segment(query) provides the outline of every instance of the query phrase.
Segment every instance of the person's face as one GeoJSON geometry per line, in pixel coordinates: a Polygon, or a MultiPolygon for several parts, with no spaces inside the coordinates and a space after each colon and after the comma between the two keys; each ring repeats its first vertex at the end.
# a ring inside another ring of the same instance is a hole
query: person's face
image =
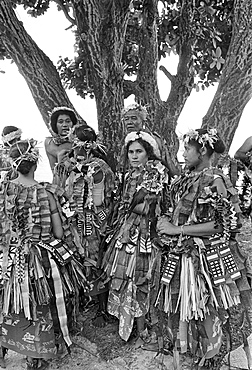
{"type": "Polygon", "coordinates": [[[143,127],[143,120],[140,113],[138,111],[134,110],[130,110],[124,115],[123,119],[125,128],[127,132],[128,133],[134,131],[138,131],[142,129],[143,127]]]}
{"type": "Polygon", "coordinates": [[[200,161],[200,154],[197,149],[194,145],[186,144],[184,146],[183,158],[184,156],[186,166],[190,168],[195,167],[195,168],[199,165],[200,161]]]}
{"type": "Polygon", "coordinates": [[[129,145],[128,152],[128,157],[129,163],[131,167],[135,168],[139,167],[140,164],[145,165],[148,160],[148,156],[147,153],[145,149],[139,142],[136,141],[129,145]]]}
{"type": "Polygon", "coordinates": [[[57,130],[59,135],[65,136],[69,134],[69,129],[73,127],[73,124],[71,120],[70,116],[69,116],[65,114],[62,114],[58,116],[57,123],[57,130]]]}

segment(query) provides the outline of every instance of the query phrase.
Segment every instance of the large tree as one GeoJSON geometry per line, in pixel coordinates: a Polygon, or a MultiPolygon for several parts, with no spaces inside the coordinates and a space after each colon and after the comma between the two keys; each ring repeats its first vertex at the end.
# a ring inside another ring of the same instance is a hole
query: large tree
{"type": "Polygon", "coordinates": [[[220,79],[216,93],[207,113],[202,121],[204,126],[218,127],[229,146],[231,144],[242,114],[245,107],[252,95],[252,31],[251,27],[252,21],[252,2],[249,0],[238,0],[235,2],[232,38],[223,68],[222,75],[220,79]]]}
{"type": "MultiPolygon", "coordinates": [[[[121,118],[120,113],[123,106],[123,99],[131,94],[136,95],[136,100],[148,106],[150,115],[149,126],[166,137],[171,149],[171,156],[175,157],[178,145],[175,133],[178,118],[193,88],[206,88],[220,78],[219,97],[238,65],[229,62],[240,49],[247,52],[251,39],[241,36],[243,21],[247,22],[252,13],[250,1],[240,0],[216,0],[215,2],[194,0],[171,0],[167,1],[149,0],[54,0],[75,28],[77,56],[73,62],[65,58],[61,60],[59,72],[64,84],[76,89],[77,93],[83,97],[90,95],[95,97],[97,106],[98,126],[111,153],[115,150],[116,139],[122,135],[121,118]],[[180,56],[176,75],[171,75],[168,70],[161,66],[162,70],[171,83],[170,92],[166,101],[160,99],[157,81],[158,62],[161,57],[168,57],[172,51],[180,56]]],[[[35,44],[15,15],[13,8],[18,4],[24,5],[31,15],[39,16],[47,10],[53,0],[1,0],[0,5],[0,53],[11,57],[18,66],[20,71],[26,80],[44,120],[48,122],[48,113],[55,105],[70,104],[55,68],[49,59],[35,44]]],[[[205,118],[205,124],[223,125],[224,116],[222,112],[226,112],[225,120],[233,123],[229,126],[225,125],[225,131],[229,147],[247,98],[243,100],[243,104],[237,107],[238,112],[235,117],[229,105],[233,101],[228,97],[232,89],[226,89],[226,98],[222,105],[215,99],[208,114],[205,118]],[[213,116],[212,112],[223,118],[212,124],[213,116]]],[[[239,96],[248,95],[251,85],[248,77],[243,84],[237,73],[235,81],[239,96]]],[[[240,53],[239,63],[251,63],[251,53],[240,53]]],[[[248,26],[246,36],[250,35],[248,26]]]]}

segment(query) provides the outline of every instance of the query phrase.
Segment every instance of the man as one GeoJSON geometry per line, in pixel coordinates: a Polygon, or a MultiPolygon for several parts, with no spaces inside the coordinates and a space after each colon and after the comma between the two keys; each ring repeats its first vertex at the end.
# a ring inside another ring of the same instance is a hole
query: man
{"type": "Polygon", "coordinates": [[[50,122],[52,137],[47,137],[44,144],[46,152],[50,165],[52,172],[53,172],[56,163],[58,163],[58,154],[63,150],[71,150],[71,144],[69,140],[69,136],[70,130],[73,126],[77,124],[78,120],[76,115],[74,111],[70,108],[62,106],[64,107],[55,107],[52,112],[50,118],[50,122]]]}
{"type": "Polygon", "coordinates": [[[124,136],[126,136],[129,132],[142,130],[147,132],[151,134],[156,141],[158,145],[161,155],[161,159],[166,165],[169,170],[171,177],[180,174],[180,170],[179,166],[174,164],[169,153],[167,143],[165,139],[161,138],[157,132],[153,131],[153,132],[148,128],[146,124],[148,113],[146,107],[140,105],[136,103],[134,103],[123,109],[122,114],[122,118],[124,125],[124,136]]]}

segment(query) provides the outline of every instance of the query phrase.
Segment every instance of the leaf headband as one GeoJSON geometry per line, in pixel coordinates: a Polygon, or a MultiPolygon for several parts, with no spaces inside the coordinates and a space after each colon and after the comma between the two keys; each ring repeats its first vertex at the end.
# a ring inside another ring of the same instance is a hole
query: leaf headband
{"type": "Polygon", "coordinates": [[[20,138],[22,134],[21,128],[17,130],[13,131],[8,134],[4,135],[2,135],[2,141],[5,145],[6,143],[9,144],[12,140],[16,139],[20,139],[20,138]]]}
{"type": "Polygon", "coordinates": [[[31,140],[24,141],[20,141],[14,144],[19,152],[20,154],[20,156],[15,159],[14,159],[10,157],[11,163],[13,168],[18,168],[18,167],[22,161],[26,160],[27,161],[37,163],[38,160],[40,156],[39,154],[39,150],[37,146],[37,141],[33,139],[29,139],[31,140]],[[24,142],[28,142],[28,146],[25,152],[23,154],[22,150],[19,145],[24,142]]]}
{"type": "Polygon", "coordinates": [[[160,157],[160,151],[158,147],[158,145],[156,141],[151,135],[146,132],[142,131],[133,131],[128,134],[125,139],[125,145],[126,147],[129,142],[133,142],[141,138],[143,140],[149,143],[153,149],[154,154],[158,157],[160,157]]]}

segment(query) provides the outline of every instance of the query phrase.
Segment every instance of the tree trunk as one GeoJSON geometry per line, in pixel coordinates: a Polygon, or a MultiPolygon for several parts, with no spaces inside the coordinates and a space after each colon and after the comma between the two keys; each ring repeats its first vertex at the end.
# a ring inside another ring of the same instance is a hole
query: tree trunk
{"type": "Polygon", "coordinates": [[[193,70],[189,67],[192,63],[192,53],[195,40],[195,36],[190,33],[191,11],[191,2],[187,0],[182,7],[180,27],[181,41],[178,49],[179,59],[179,63],[176,76],[171,75],[164,67],[160,67],[171,83],[171,89],[168,97],[165,102],[161,100],[159,93],[157,81],[158,52],[157,48],[158,44],[157,40],[158,0],[145,0],[143,7],[143,13],[141,29],[141,37],[139,55],[139,68],[136,82],[137,86],[136,88],[137,98],[143,103],[147,105],[149,113],[149,123],[150,128],[158,132],[161,136],[165,138],[168,144],[170,157],[170,165],[177,162],[177,153],[179,146],[179,142],[175,131],[177,125],[177,121],[187,99],[190,95],[194,81],[193,76],[193,70]]]}
{"type": "Polygon", "coordinates": [[[114,169],[116,165],[116,154],[120,152],[120,148],[123,131],[122,132],[121,113],[123,106],[123,81],[124,75],[121,63],[127,25],[128,21],[130,0],[87,0],[84,2],[73,2],[73,4],[81,47],[85,50],[92,73],[92,79],[97,107],[98,126],[101,133],[104,144],[107,146],[110,164],[114,169]]]}
{"type": "Polygon", "coordinates": [[[252,54],[251,50],[252,40],[252,4],[251,0],[235,0],[233,28],[232,37],[225,63],[218,87],[217,91],[206,115],[203,120],[203,127],[216,127],[221,134],[225,141],[227,151],[229,150],[236,130],[239,124],[240,119],[244,109],[251,97],[252,93],[252,54]]]}
{"type": "Polygon", "coordinates": [[[21,74],[25,79],[27,83],[36,104],[47,126],[49,121],[49,114],[55,106],[63,106],[73,107],[61,83],[59,75],[51,60],[47,57],[27,33],[22,23],[18,20],[9,0],[0,0],[0,29],[1,41],[9,54],[17,66],[21,74]]]}

